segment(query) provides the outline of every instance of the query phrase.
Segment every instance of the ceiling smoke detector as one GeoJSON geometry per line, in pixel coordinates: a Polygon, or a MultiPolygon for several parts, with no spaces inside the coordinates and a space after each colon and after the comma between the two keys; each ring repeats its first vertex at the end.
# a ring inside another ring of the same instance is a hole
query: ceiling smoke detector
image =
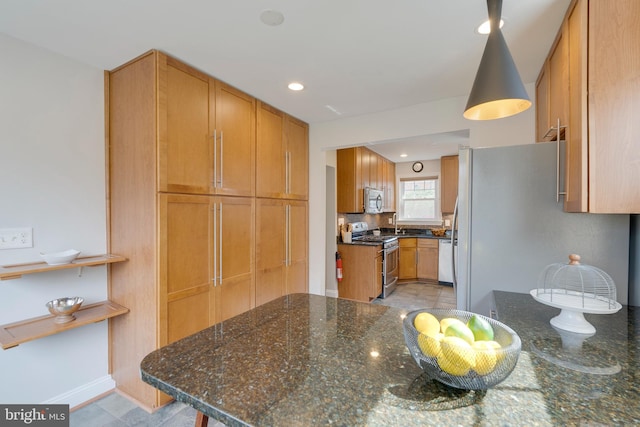
{"type": "Polygon", "coordinates": [[[263,10],[260,15],[260,20],[266,25],[273,26],[277,26],[281,25],[284,21],[284,16],[281,12],[273,10],[263,10]]]}

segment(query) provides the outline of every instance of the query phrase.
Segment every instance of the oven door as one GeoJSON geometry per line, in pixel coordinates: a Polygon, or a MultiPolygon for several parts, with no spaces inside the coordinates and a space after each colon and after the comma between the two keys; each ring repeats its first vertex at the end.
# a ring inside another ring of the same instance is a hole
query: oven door
{"type": "Polygon", "coordinates": [[[382,298],[385,298],[393,292],[396,288],[398,280],[399,266],[399,249],[398,245],[393,247],[384,249],[383,272],[383,287],[382,298]]]}

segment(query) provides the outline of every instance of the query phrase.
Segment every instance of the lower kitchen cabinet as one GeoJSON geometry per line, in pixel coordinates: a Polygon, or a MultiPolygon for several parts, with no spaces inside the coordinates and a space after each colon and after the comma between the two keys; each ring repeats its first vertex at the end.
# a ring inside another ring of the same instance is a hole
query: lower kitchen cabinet
{"type": "Polygon", "coordinates": [[[439,252],[439,241],[436,239],[417,239],[417,279],[438,280],[439,252]]]}
{"type": "Polygon", "coordinates": [[[260,305],[287,294],[308,291],[307,274],[308,267],[307,230],[307,202],[290,200],[257,198],[256,206],[256,305],[260,305]]]}
{"type": "Polygon", "coordinates": [[[417,238],[399,238],[399,280],[408,279],[413,279],[417,278],[417,255],[416,251],[417,243],[417,238]]]}
{"type": "Polygon", "coordinates": [[[399,279],[415,279],[438,280],[438,270],[439,254],[438,245],[439,241],[436,239],[414,238],[399,238],[399,279]]]}
{"type": "Polygon", "coordinates": [[[338,250],[342,258],[343,270],[343,279],[338,285],[338,297],[365,302],[369,302],[378,297],[382,292],[383,277],[382,274],[383,261],[382,254],[382,245],[370,245],[338,244],[338,250]]]}

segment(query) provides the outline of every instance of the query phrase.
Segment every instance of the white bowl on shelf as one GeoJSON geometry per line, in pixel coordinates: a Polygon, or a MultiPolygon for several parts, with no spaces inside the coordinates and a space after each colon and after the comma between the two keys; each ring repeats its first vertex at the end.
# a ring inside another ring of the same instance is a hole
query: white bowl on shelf
{"type": "Polygon", "coordinates": [[[77,258],[80,253],[81,252],[73,249],[69,249],[64,251],[52,253],[40,253],[41,256],[47,264],[52,265],[59,265],[68,264],[77,258]]]}

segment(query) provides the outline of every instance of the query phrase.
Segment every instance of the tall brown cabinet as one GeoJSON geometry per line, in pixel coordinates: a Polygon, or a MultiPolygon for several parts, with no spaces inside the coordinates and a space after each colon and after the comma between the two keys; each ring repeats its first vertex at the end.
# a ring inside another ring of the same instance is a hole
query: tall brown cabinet
{"type": "MultiPolygon", "coordinates": [[[[109,239],[110,249],[128,258],[126,265],[112,267],[110,279],[110,299],[129,308],[129,314],[110,324],[110,362],[112,375],[119,390],[150,410],[169,402],[168,397],[139,380],[139,364],[143,357],[155,349],[255,307],[256,303],[256,181],[256,99],[158,51],[151,51],[106,74],[108,175],[109,239]]],[[[293,250],[306,254],[306,198],[304,220],[295,220],[304,238],[293,250]]],[[[296,289],[307,289],[306,257],[303,258],[304,273],[297,276],[296,289]]],[[[307,143],[306,136],[292,132],[307,143]]]]}

